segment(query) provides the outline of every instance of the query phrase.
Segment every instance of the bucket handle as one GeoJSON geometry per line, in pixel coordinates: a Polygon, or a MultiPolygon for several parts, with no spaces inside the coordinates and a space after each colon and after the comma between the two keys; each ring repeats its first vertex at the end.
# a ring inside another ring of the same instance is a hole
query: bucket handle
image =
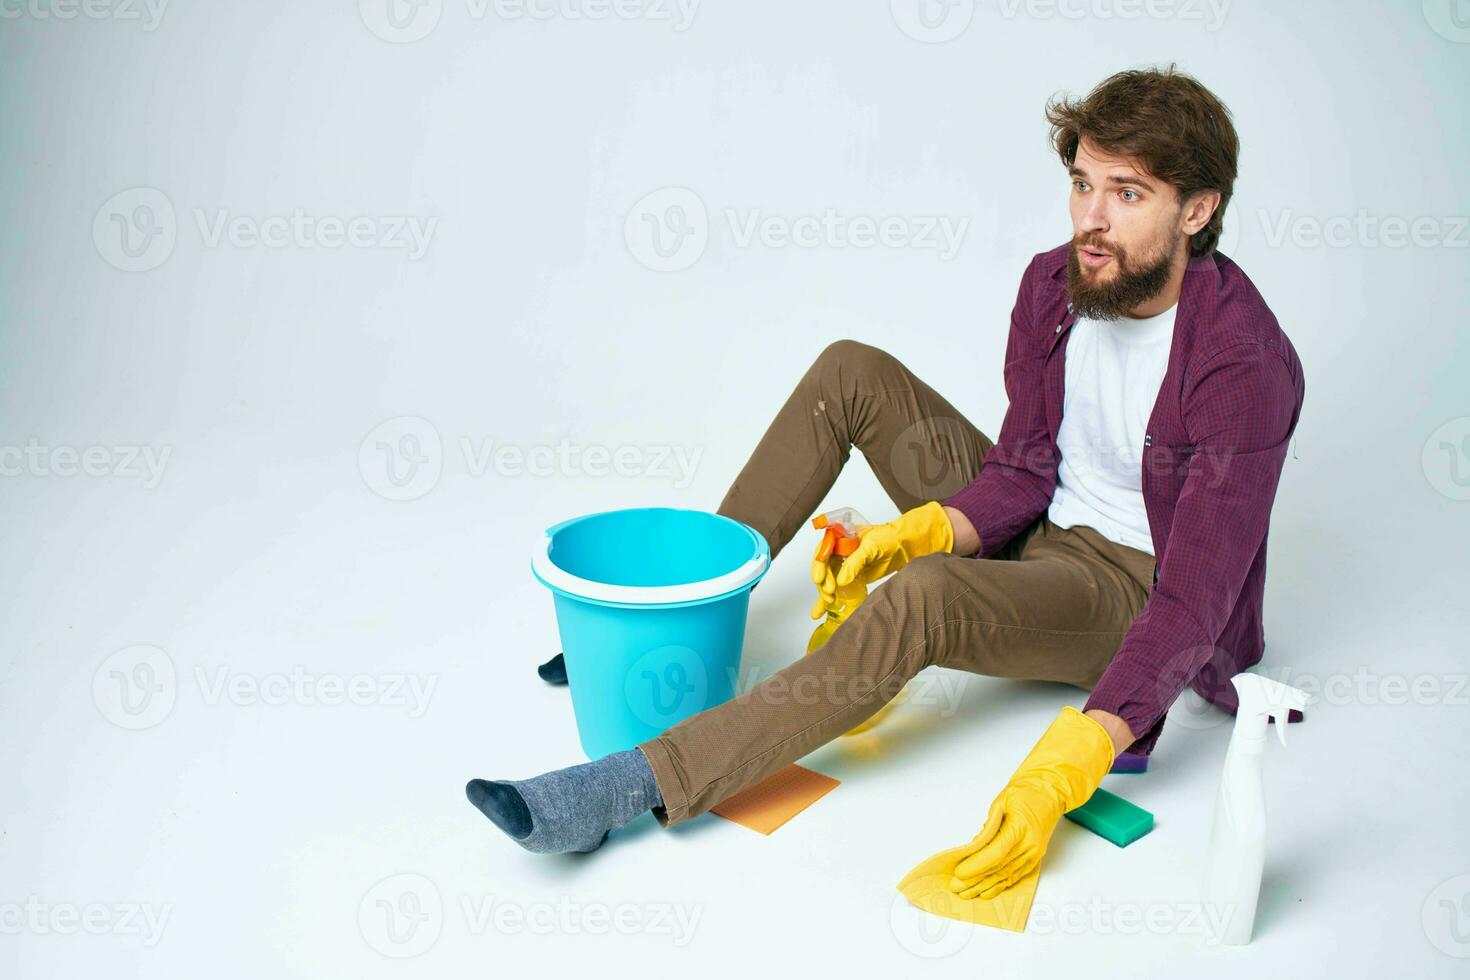
{"type": "Polygon", "coordinates": [[[556,565],[550,558],[552,536],[548,531],[532,550],[532,569],[545,584],[581,598],[629,604],[653,604],[686,602],[711,598],[743,587],[761,576],[769,563],[769,555],[760,553],[729,573],[703,581],[663,586],[625,586],[598,582],[573,575],[556,565]]]}

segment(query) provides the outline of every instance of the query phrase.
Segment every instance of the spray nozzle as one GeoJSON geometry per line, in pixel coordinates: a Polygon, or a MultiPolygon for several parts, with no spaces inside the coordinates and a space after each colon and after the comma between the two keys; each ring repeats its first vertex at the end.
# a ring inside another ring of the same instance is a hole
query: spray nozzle
{"type": "Polygon", "coordinates": [[[1230,678],[1239,698],[1236,720],[1237,729],[1252,737],[1264,738],[1268,715],[1272,718],[1281,745],[1286,746],[1286,727],[1291,709],[1301,710],[1317,699],[1312,695],[1262,675],[1242,672],[1230,678]]]}
{"type": "Polygon", "coordinates": [[[824,532],[816,557],[821,561],[825,561],[834,553],[841,557],[845,557],[855,551],[859,542],[858,528],[868,524],[855,509],[844,507],[817,515],[812,521],[812,526],[824,532]]]}

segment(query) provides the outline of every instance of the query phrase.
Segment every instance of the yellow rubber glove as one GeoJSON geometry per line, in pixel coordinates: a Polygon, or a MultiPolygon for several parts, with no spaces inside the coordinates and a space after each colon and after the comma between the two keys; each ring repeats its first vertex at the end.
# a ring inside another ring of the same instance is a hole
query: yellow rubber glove
{"type": "Polygon", "coordinates": [[[1069,705],[1063,709],[991,805],[984,828],[969,843],[972,852],[955,866],[948,890],[960,899],[992,899],[1039,868],[1056,826],[1064,813],[1086,803],[1112,766],[1115,754],[1112,739],[1100,724],[1069,705]]]}
{"type": "MultiPolygon", "coordinates": [[[[868,595],[868,588],[865,582],[858,581],[846,586],[837,586],[834,598],[829,599],[825,594],[819,595],[811,610],[811,618],[822,619],[809,640],[806,653],[810,654],[825,644],[839,627],[868,595]]],[[[870,717],[843,734],[850,736],[867,731],[881,722],[896,705],[902,701],[909,688],[905,687],[891,700],[882,706],[870,717]]],[[[829,558],[830,563],[836,564],[843,559],[829,558]]]]}
{"type": "MultiPolygon", "coordinates": [[[[811,637],[806,652],[811,653],[825,643],[837,629],[867,597],[868,590],[866,583],[858,582],[845,587],[838,587],[833,597],[820,592],[809,613],[813,620],[822,620],[811,637]]],[[[841,559],[832,558],[834,564],[841,559]]]]}
{"type": "MultiPolygon", "coordinates": [[[[868,593],[867,582],[860,581],[836,587],[833,593],[820,592],[810,611],[810,616],[814,621],[825,616],[834,617],[839,621],[845,620],[866,598],[868,593]]],[[[833,583],[836,579],[836,571],[829,569],[833,583]]],[[[832,558],[829,563],[835,565],[843,559],[832,558]]]]}
{"type": "Polygon", "coordinates": [[[843,560],[835,576],[829,563],[813,558],[812,579],[829,605],[837,602],[837,590],[859,583],[867,585],[901,568],[917,557],[933,553],[952,551],[954,540],[953,526],[939,501],[931,501],[904,513],[894,522],[857,527],[860,540],[857,550],[843,560]]]}

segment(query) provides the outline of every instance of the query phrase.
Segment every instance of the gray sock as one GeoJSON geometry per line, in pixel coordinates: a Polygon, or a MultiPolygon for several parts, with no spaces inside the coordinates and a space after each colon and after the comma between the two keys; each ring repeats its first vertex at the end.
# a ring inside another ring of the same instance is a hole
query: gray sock
{"type": "Polygon", "coordinates": [[[635,747],[586,763],[556,770],[525,780],[471,780],[466,787],[466,795],[475,806],[522,847],[536,853],[590,852],[603,844],[611,829],[619,828],[650,809],[664,805],[650,766],[640,750],[635,747]]]}

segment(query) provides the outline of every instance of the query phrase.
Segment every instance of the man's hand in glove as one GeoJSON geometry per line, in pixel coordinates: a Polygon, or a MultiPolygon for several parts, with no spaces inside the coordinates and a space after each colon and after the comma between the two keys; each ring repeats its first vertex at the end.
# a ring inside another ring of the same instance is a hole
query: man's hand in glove
{"type": "Polygon", "coordinates": [[[902,514],[897,520],[888,523],[862,526],[857,529],[860,539],[859,547],[843,560],[836,576],[826,561],[813,560],[811,576],[822,592],[821,602],[838,603],[837,591],[859,584],[865,586],[901,568],[917,557],[933,553],[950,552],[954,544],[954,529],[944,507],[937,501],[931,501],[902,514]]]}
{"type": "MultiPolygon", "coordinates": [[[[984,827],[971,841],[974,851],[958,863],[948,889],[961,898],[992,899],[1039,867],[1056,826],[1064,813],[1087,802],[1111,767],[1119,748],[1114,743],[1119,734],[1108,729],[1119,726],[1126,732],[1126,725],[1109,715],[1101,720],[1066,706],[1044,734],[991,805],[984,827]],[[1119,723],[1105,728],[1104,721],[1119,723]]],[[[1132,740],[1125,736],[1122,748],[1132,740]]]]}

